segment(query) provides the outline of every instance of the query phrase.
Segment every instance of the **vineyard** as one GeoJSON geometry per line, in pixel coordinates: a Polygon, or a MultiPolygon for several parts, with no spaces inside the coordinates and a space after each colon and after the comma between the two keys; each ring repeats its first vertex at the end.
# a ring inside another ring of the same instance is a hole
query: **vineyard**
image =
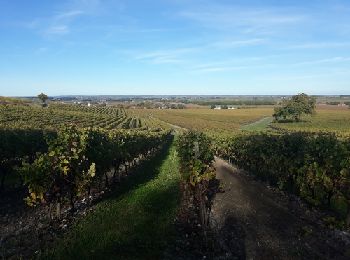
{"type": "Polygon", "coordinates": [[[140,116],[151,116],[171,124],[179,126],[183,128],[199,131],[210,133],[230,134],[230,133],[238,131],[242,125],[249,124],[267,116],[271,116],[273,110],[272,107],[266,107],[258,108],[252,107],[254,108],[247,108],[231,110],[196,109],[172,110],[138,110],[134,111],[140,116]]]}
{"type": "MultiPolygon", "coordinates": [[[[76,105],[52,104],[47,108],[38,107],[34,104],[12,103],[0,105],[0,130],[1,140],[0,149],[2,157],[0,179],[0,188],[4,189],[6,177],[9,175],[17,175],[15,168],[26,162],[34,163],[37,153],[42,153],[48,150],[50,142],[57,137],[57,130],[62,129],[68,129],[67,126],[71,126],[77,129],[82,129],[86,128],[95,129],[101,134],[104,129],[105,140],[109,134],[117,137],[127,139],[129,134],[131,139],[138,135],[144,135],[146,139],[148,133],[165,131],[169,129],[167,125],[155,119],[143,119],[133,116],[129,116],[125,110],[113,107],[91,107],[76,105]],[[123,130],[133,129],[136,131],[127,132],[123,132],[123,130]]],[[[126,152],[130,158],[130,152],[126,151],[126,152]]],[[[11,182],[14,179],[10,177],[11,182]]]]}
{"type": "Polygon", "coordinates": [[[41,129],[54,129],[69,124],[73,124],[78,127],[89,127],[102,128],[107,130],[116,129],[132,129],[130,128],[146,129],[155,127],[157,123],[145,119],[145,120],[127,113],[126,110],[114,107],[90,107],[79,105],[53,104],[46,108],[32,105],[0,105],[0,128],[41,129]]]}
{"type": "MultiPolygon", "coordinates": [[[[215,178],[219,171],[229,171],[219,160],[223,159],[267,184],[280,190],[299,197],[311,208],[325,212],[324,223],[334,229],[348,230],[350,223],[350,141],[347,135],[349,110],[338,111],[318,110],[316,114],[294,124],[271,122],[272,108],[255,108],[218,111],[205,109],[163,110],[124,109],[115,107],[73,105],[53,103],[46,107],[20,102],[12,103],[7,101],[0,105],[0,185],[2,199],[16,195],[30,212],[28,219],[38,218],[29,224],[14,213],[13,218],[14,223],[20,220],[26,227],[17,232],[22,241],[13,237],[11,228],[6,227],[0,246],[0,253],[5,257],[22,256],[31,257],[34,251],[39,252],[38,258],[51,259],[100,257],[113,257],[116,253],[123,257],[161,259],[166,254],[196,259],[205,256],[212,258],[228,254],[228,246],[223,242],[219,231],[213,227],[213,205],[222,204],[216,198],[225,183],[221,183],[215,178]],[[63,234],[61,239],[49,232],[53,227],[57,234],[63,234]],[[36,233],[30,232],[37,224],[42,228],[36,233]],[[55,241],[55,246],[50,250],[51,241],[55,241]],[[33,239],[41,242],[30,243],[33,239]],[[91,206],[91,213],[86,212],[91,206]]],[[[229,254],[235,255],[233,248],[229,254]]]]}
{"type": "Polygon", "coordinates": [[[350,136],[350,109],[317,109],[316,114],[310,117],[305,117],[301,122],[293,123],[281,123],[277,124],[277,123],[272,124],[273,127],[281,130],[296,131],[300,131],[315,132],[324,131],[336,133],[337,135],[344,136],[350,136]]]}
{"type": "Polygon", "coordinates": [[[188,129],[205,132],[210,134],[221,135],[231,135],[241,132],[238,130],[277,130],[277,132],[284,131],[296,131],[317,132],[321,131],[332,132],[342,136],[349,136],[350,109],[322,108],[318,108],[315,115],[309,116],[304,116],[300,122],[292,123],[276,123],[272,122],[273,107],[253,107],[231,110],[196,109],[174,110],[159,110],[149,109],[145,110],[137,109],[133,111],[137,116],[157,118],[165,122],[188,129]],[[264,121],[259,122],[260,119],[264,121]],[[254,125],[258,123],[261,125],[254,125]]]}
{"type": "Polygon", "coordinates": [[[140,260],[313,260],[350,260],[350,0],[277,1],[181,0],[153,1],[101,0],[0,0],[0,259],[75,260],[95,259],[140,260]]]}
{"type": "Polygon", "coordinates": [[[220,140],[216,140],[217,148],[217,154],[221,157],[229,161],[255,175],[259,178],[281,189],[298,195],[314,206],[334,211],[337,217],[343,221],[339,224],[346,226],[350,225],[350,167],[349,163],[350,153],[350,139],[343,140],[330,133],[321,133],[317,134],[309,133],[288,133],[286,134],[263,134],[241,135],[229,138],[224,138],[220,140]]]}
{"type": "Polygon", "coordinates": [[[162,111],[154,113],[161,119],[172,124],[181,123],[180,126],[206,132],[212,140],[216,154],[221,157],[276,187],[299,196],[313,206],[333,212],[339,226],[350,226],[350,175],[349,170],[350,146],[349,133],[350,111],[345,109],[318,109],[315,115],[304,117],[301,122],[293,123],[273,123],[271,117],[263,117],[270,111],[265,108],[252,108],[247,110],[221,111],[210,111],[203,109],[193,109],[189,111],[162,111]],[[222,123],[226,125],[223,129],[216,131],[217,126],[222,127],[222,123]],[[254,117],[260,118],[249,124],[254,117]],[[227,125],[231,125],[231,131],[229,131],[227,125]],[[188,122],[186,118],[193,118],[188,122]],[[238,125],[242,131],[238,131],[238,125]]]}

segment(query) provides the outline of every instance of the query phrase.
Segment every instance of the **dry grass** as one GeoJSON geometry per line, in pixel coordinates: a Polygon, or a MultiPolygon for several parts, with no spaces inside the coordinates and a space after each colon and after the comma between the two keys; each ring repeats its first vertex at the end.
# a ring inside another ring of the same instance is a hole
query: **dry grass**
{"type": "MultiPolygon", "coordinates": [[[[134,110],[134,113],[143,117],[149,117],[157,118],[168,123],[189,129],[204,131],[209,133],[222,134],[228,134],[239,131],[240,128],[245,130],[244,126],[257,121],[265,117],[270,117],[273,113],[273,107],[259,107],[257,108],[251,108],[231,110],[194,109],[174,110],[134,110]]],[[[339,108],[335,110],[334,106],[330,108],[324,107],[318,107],[315,115],[311,117],[309,116],[304,117],[302,122],[295,123],[272,123],[273,127],[285,130],[298,131],[310,131],[314,132],[323,131],[327,131],[334,132],[340,135],[350,135],[350,109],[339,108]]]]}
{"type": "Polygon", "coordinates": [[[314,132],[321,131],[326,131],[335,132],[342,135],[350,135],[350,109],[327,109],[323,108],[321,109],[317,109],[317,113],[311,117],[304,117],[302,122],[294,123],[274,123],[273,126],[283,129],[295,131],[310,131],[314,132]]]}

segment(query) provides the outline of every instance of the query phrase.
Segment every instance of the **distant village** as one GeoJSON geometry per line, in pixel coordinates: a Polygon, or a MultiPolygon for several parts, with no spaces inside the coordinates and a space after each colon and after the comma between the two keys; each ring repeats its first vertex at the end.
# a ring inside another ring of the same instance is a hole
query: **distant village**
{"type": "MultiPolygon", "coordinates": [[[[115,98],[107,96],[67,96],[65,97],[54,97],[50,98],[50,101],[66,104],[72,104],[90,107],[95,106],[116,106],[121,108],[136,109],[175,109],[198,108],[209,108],[215,110],[233,110],[245,107],[264,105],[277,105],[282,100],[289,97],[285,96],[265,97],[200,97],[184,96],[164,97],[130,96],[115,98]]],[[[346,108],[350,106],[349,96],[319,96],[317,99],[317,106],[334,106],[346,108]]]]}

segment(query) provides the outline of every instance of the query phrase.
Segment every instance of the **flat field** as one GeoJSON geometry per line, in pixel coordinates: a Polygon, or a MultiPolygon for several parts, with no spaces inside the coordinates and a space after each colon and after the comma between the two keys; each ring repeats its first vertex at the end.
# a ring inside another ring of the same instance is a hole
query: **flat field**
{"type": "Polygon", "coordinates": [[[310,131],[314,132],[323,131],[334,132],[340,135],[350,135],[350,109],[345,109],[339,108],[341,109],[329,108],[320,108],[316,110],[316,114],[312,116],[306,117],[303,118],[302,122],[284,123],[273,123],[272,126],[280,129],[296,131],[310,131]]]}
{"type": "Polygon", "coordinates": [[[149,110],[135,109],[134,113],[141,117],[152,117],[157,118],[170,124],[193,130],[198,130],[213,133],[228,133],[238,131],[242,125],[246,125],[254,122],[262,118],[271,116],[273,112],[273,107],[260,107],[258,108],[248,108],[231,110],[197,109],[160,110],[154,109],[149,110]]]}
{"type": "Polygon", "coordinates": [[[135,109],[131,112],[136,116],[153,119],[157,118],[167,123],[189,129],[202,131],[213,134],[229,134],[237,132],[241,130],[252,131],[262,131],[271,129],[269,126],[277,130],[304,131],[318,132],[321,131],[334,132],[339,135],[345,136],[350,136],[350,109],[332,106],[317,107],[315,116],[304,116],[301,122],[281,123],[272,123],[273,106],[270,107],[259,107],[229,110],[197,109],[169,110],[147,109],[135,109]]]}

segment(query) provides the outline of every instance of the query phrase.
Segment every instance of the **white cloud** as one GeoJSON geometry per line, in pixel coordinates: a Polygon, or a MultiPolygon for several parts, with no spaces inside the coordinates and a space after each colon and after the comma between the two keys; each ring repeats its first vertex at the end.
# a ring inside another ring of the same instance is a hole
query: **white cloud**
{"type": "Polygon", "coordinates": [[[286,8],[247,8],[218,5],[215,5],[193,10],[180,12],[179,16],[196,22],[205,27],[214,28],[220,30],[225,30],[235,28],[240,30],[245,33],[269,33],[283,30],[287,26],[299,24],[306,21],[308,17],[306,15],[298,13],[294,13],[290,10],[286,8]]]}
{"type": "Polygon", "coordinates": [[[24,23],[24,27],[33,30],[37,31],[46,37],[55,36],[62,36],[70,33],[74,24],[76,20],[83,16],[89,16],[94,15],[100,12],[102,7],[100,0],[74,0],[64,4],[63,4],[55,11],[53,15],[46,17],[38,17],[34,19],[30,22],[24,23]]]}
{"type": "Polygon", "coordinates": [[[217,66],[215,67],[208,67],[200,68],[192,70],[194,72],[199,72],[203,73],[208,72],[215,72],[232,71],[246,69],[252,68],[249,66],[217,66]]]}
{"type": "Polygon", "coordinates": [[[68,10],[70,11],[63,12],[59,14],[54,17],[54,20],[57,20],[70,19],[84,14],[84,12],[80,10],[68,10]]]}
{"type": "Polygon", "coordinates": [[[211,47],[224,48],[234,48],[250,46],[256,45],[260,45],[266,42],[266,39],[258,38],[253,38],[255,39],[239,40],[231,40],[233,41],[228,40],[224,41],[216,42],[212,44],[210,44],[211,47]]]}
{"type": "Polygon", "coordinates": [[[334,63],[348,62],[350,61],[350,57],[330,57],[332,58],[320,59],[316,60],[306,61],[290,64],[290,65],[294,66],[309,65],[321,64],[334,63]]]}
{"type": "Polygon", "coordinates": [[[100,12],[103,6],[101,0],[71,0],[63,7],[65,8],[64,10],[69,13],[69,11],[79,10],[86,14],[95,14],[100,12]]]}
{"type": "Polygon", "coordinates": [[[59,36],[60,35],[65,35],[69,33],[70,33],[71,29],[70,28],[73,21],[79,17],[86,14],[84,11],[78,10],[68,10],[57,14],[50,18],[48,23],[49,25],[47,28],[43,30],[44,34],[44,35],[48,36],[53,35],[59,36]]]}
{"type": "Polygon", "coordinates": [[[284,48],[282,49],[314,49],[333,48],[337,48],[346,47],[350,47],[350,42],[313,42],[309,43],[298,44],[287,46],[284,48]]]}
{"type": "MultiPolygon", "coordinates": [[[[209,43],[203,43],[202,45],[198,46],[183,48],[178,48],[163,50],[157,50],[146,52],[138,51],[125,51],[122,53],[129,55],[135,60],[140,60],[145,61],[156,64],[163,63],[190,63],[194,61],[190,59],[194,56],[192,55],[204,53],[202,52],[208,53],[217,50],[232,48],[237,48],[255,45],[263,44],[267,40],[259,38],[252,38],[254,39],[234,40],[226,40],[209,43]]],[[[202,63],[196,69],[203,69],[202,63]]],[[[219,64],[216,64],[215,67],[219,65],[222,66],[222,62],[219,62],[219,64]]],[[[253,59],[248,57],[248,61],[253,59]]]]}
{"type": "Polygon", "coordinates": [[[134,54],[134,59],[137,60],[147,61],[155,64],[168,63],[179,63],[183,62],[182,56],[186,54],[187,55],[191,53],[199,51],[199,48],[180,48],[176,49],[166,50],[161,50],[142,53],[134,54]]]}
{"type": "Polygon", "coordinates": [[[69,33],[70,33],[71,29],[70,28],[72,22],[80,16],[87,14],[83,11],[79,10],[66,10],[68,11],[61,12],[57,14],[50,18],[48,22],[49,26],[43,30],[44,35],[48,36],[53,35],[57,36],[61,35],[65,35],[69,33]]]}

